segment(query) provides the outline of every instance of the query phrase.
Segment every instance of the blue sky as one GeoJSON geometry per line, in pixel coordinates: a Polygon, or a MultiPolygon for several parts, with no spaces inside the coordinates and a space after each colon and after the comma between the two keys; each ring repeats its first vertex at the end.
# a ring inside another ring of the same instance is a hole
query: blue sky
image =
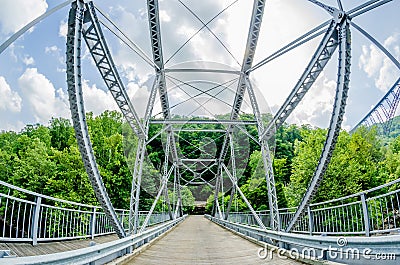
{"type": "MultiPolygon", "coordinates": [[[[47,18],[21,37],[0,55],[0,130],[21,130],[26,124],[47,123],[51,117],[70,117],[66,90],[65,57],[66,24],[69,6],[47,18]]],[[[344,127],[348,130],[360,120],[394,83],[400,75],[400,71],[378,50],[353,28],[352,33],[352,66],[351,85],[344,127]]],[[[198,34],[175,56],[168,62],[167,68],[181,62],[197,60],[212,61],[229,65],[234,68],[239,67],[235,61],[242,62],[252,5],[250,0],[240,0],[209,25],[212,30],[232,53],[232,58],[211,33],[204,29],[198,34]]],[[[256,63],[302,34],[330,18],[325,11],[305,0],[267,0],[259,44],[255,58],[256,63]]],[[[251,77],[264,98],[259,100],[264,110],[267,102],[272,111],[276,111],[290,92],[313,54],[319,42],[318,38],[253,72],[251,77]]],[[[328,126],[335,91],[337,56],[334,56],[314,86],[287,121],[299,124],[306,123],[322,127],[328,126]]],[[[147,64],[118,40],[109,31],[104,30],[115,61],[130,96],[139,113],[143,113],[153,71],[147,64]]],[[[117,1],[95,0],[95,4],[102,10],[151,58],[151,53],[146,8],[146,1],[117,1]]],[[[177,0],[162,0],[160,4],[160,16],[165,60],[171,57],[178,47],[202,26],[177,0]]],[[[400,0],[396,0],[352,20],[378,39],[399,61],[400,57],[400,23],[398,19],[400,0]]],[[[0,43],[33,19],[61,2],[53,0],[0,0],[0,43]]],[[[86,110],[98,114],[107,109],[117,108],[96,70],[85,48],[83,60],[84,91],[86,110]]],[[[223,0],[207,0],[203,1],[185,0],[185,4],[191,8],[203,21],[207,21],[233,1],[223,0]]],[[[345,11],[349,10],[363,1],[342,0],[345,11]]],[[[337,6],[337,0],[324,0],[325,4],[337,6]]],[[[178,93],[171,96],[180,97],[178,93]]]]}

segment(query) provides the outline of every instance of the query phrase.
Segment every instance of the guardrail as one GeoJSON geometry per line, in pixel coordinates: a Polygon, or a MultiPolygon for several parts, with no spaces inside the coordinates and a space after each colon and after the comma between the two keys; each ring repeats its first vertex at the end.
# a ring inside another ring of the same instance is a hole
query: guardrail
{"type": "MultiPolygon", "coordinates": [[[[4,182],[0,180],[0,241],[5,242],[29,242],[35,245],[39,242],[85,238],[90,238],[114,233],[111,225],[100,207],[68,201],[26,190],[4,182]]],[[[169,219],[168,213],[153,213],[148,224],[152,225],[164,222],[169,219]]],[[[117,209],[116,211],[125,229],[128,229],[129,210],[117,209]]],[[[142,224],[146,216],[147,212],[139,212],[139,225],[142,224]]]]}
{"type": "Polygon", "coordinates": [[[348,237],[340,236],[306,235],[302,234],[271,231],[252,226],[241,224],[231,222],[207,215],[205,217],[221,226],[241,235],[248,239],[252,239],[262,246],[257,253],[261,259],[272,258],[275,254],[278,258],[287,259],[287,258],[298,259],[328,260],[346,264],[373,265],[380,261],[384,261],[386,265],[397,265],[400,259],[400,235],[392,235],[383,237],[349,236],[348,237]]]}
{"type": "Polygon", "coordinates": [[[87,264],[93,265],[106,263],[125,254],[131,253],[133,249],[137,248],[145,244],[169,230],[171,228],[184,220],[186,216],[184,216],[173,220],[169,221],[152,228],[150,228],[141,233],[114,241],[76,250],[59,253],[44,255],[24,257],[3,257],[4,261],[9,265],[36,264],[55,264],[59,265],[64,264],[72,264],[76,265],[87,264]]]}
{"type": "MultiPolygon", "coordinates": [[[[399,179],[369,190],[348,196],[324,202],[311,204],[308,208],[306,212],[299,220],[292,232],[314,235],[363,235],[370,236],[376,234],[388,234],[392,232],[400,233],[400,191],[399,187],[400,179],[399,179]]],[[[259,226],[251,213],[231,212],[228,218],[230,222],[259,226]]],[[[293,216],[296,208],[286,208],[284,209],[279,209],[281,224],[281,228],[285,229],[293,216]]],[[[269,211],[257,211],[258,214],[266,227],[269,227],[270,221],[270,216],[269,211]]]]}

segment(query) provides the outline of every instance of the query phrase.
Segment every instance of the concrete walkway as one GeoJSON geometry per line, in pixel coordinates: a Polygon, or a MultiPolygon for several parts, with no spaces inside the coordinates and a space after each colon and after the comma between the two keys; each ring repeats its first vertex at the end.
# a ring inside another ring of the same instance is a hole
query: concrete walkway
{"type": "Polygon", "coordinates": [[[258,257],[257,252],[260,247],[222,228],[208,220],[202,216],[189,216],[186,220],[165,236],[129,262],[124,264],[146,265],[173,264],[196,264],[200,265],[211,264],[219,264],[217,265],[232,264],[244,265],[253,264],[277,264],[288,265],[303,264],[292,260],[276,257],[272,260],[268,259],[263,260],[258,257]]]}

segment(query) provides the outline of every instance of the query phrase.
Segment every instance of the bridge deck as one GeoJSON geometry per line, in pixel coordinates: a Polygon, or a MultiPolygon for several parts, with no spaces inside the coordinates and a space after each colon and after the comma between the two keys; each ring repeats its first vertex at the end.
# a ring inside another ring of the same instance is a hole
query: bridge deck
{"type": "Polygon", "coordinates": [[[73,240],[56,242],[40,243],[34,247],[29,243],[0,243],[0,250],[11,250],[11,254],[15,255],[19,257],[28,256],[32,256],[49,254],[67,251],[83,248],[89,247],[89,244],[92,240],[98,244],[109,242],[119,238],[114,234],[109,235],[96,237],[95,236],[94,240],[89,239],[73,240]]]}
{"type": "Polygon", "coordinates": [[[260,247],[222,228],[206,219],[202,216],[189,216],[185,221],[164,237],[155,243],[146,250],[125,264],[145,265],[172,264],[232,264],[283,264],[288,265],[303,264],[292,260],[283,259],[276,257],[272,260],[263,260],[258,257],[257,251],[260,247]]]}

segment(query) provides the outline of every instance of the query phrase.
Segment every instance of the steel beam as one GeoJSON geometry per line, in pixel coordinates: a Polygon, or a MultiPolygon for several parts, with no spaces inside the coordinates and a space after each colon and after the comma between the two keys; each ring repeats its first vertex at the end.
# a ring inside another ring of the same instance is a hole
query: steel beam
{"type": "MultiPolygon", "coordinates": [[[[153,59],[158,68],[156,71],[159,76],[159,81],[158,86],[161,105],[164,119],[170,119],[171,115],[170,112],[170,108],[167,91],[165,75],[164,68],[164,62],[162,49],[161,34],[160,28],[159,9],[158,0],[148,0],[147,2],[150,33],[152,47],[153,59]]],[[[171,137],[171,142],[172,156],[174,161],[177,162],[178,160],[178,152],[175,138],[172,131],[168,131],[168,137],[171,137]]]]}
{"type": "Polygon", "coordinates": [[[3,43],[0,46],[0,54],[10,45],[27,31],[37,24],[57,11],[65,7],[71,3],[77,0],[69,0],[60,4],[48,11],[38,17],[30,22],[15,33],[11,36],[3,43]]]}
{"type": "Polygon", "coordinates": [[[66,51],[67,59],[67,82],[71,114],[78,145],[87,174],[92,185],[96,196],[99,202],[116,233],[121,238],[126,236],[124,229],[117,216],[114,208],[110,200],[99,172],[90,140],[85,114],[84,103],[82,91],[81,68],[81,49],[82,31],[84,12],[84,5],[80,0],[73,3],[69,13],[66,51]]]}
{"type": "Polygon", "coordinates": [[[336,20],[332,20],[325,35],[324,36],[312,58],[299,80],[288,97],[261,134],[260,139],[269,138],[273,135],[274,131],[273,130],[280,127],[304,97],[325,67],[329,60],[330,60],[338,45],[338,33],[336,28],[338,24],[336,20]]]}
{"type": "Polygon", "coordinates": [[[230,70],[218,69],[214,69],[194,68],[169,68],[164,70],[165,73],[206,73],[221,74],[240,75],[241,72],[236,70],[230,70]]]}
{"type": "Polygon", "coordinates": [[[139,209],[141,186],[141,181],[144,159],[145,159],[147,142],[146,140],[148,136],[149,126],[149,122],[154,105],[156,95],[157,87],[158,75],[154,81],[150,94],[146,109],[145,115],[143,123],[146,138],[139,138],[137,147],[135,160],[134,171],[132,179],[131,190],[130,204],[129,221],[129,232],[135,234],[136,234],[138,229],[139,223],[139,209]]]}
{"type": "Polygon", "coordinates": [[[188,120],[182,119],[183,120],[171,119],[166,120],[160,119],[152,119],[154,120],[150,120],[150,124],[166,124],[173,125],[178,124],[176,125],[195,124],[212,124],[233,125],[255,125],[258,123],[254,120],[211,120],[205,119],[207,120],[199,119],[192,119],[188,120]]]}
{"type": "Polygon", "coordinates": [[[379,121],[383,126],[384,132],[386,134],[390,133],[392,122],[396,112],[400,99],[400,77],[384,96],[375,106],[372,110],[368,112],[366,116],[351,130],[352,134],[359,126],[363,124],[369,126],[370,126],[377,122],[375,121],[374,117],[377,117],[379,121]],[[381,112],[385,118],[384,120],[380,114],[381,112]]]}
{"type": "Polygon", "coordinates": [[[211,214],[214,218],[215,217],[218,210],[217,205],[218,205],[218,201],[219,189],[222,181],[221,168],[219,168],[217,173],[215,186],[214,195],[213,205],[211,214]]]}
{"type": "Polygon", "coordinates": [[[261,228],[264,230],[266,230],[266,228],[262,221],[249,202],[246,197],[243,193],[232,175],[229,171],[225,164],[222,163],[222,166],[226,173],[227,174],[236,190],[237,190],[244,201],[245,203],[248,207],[256,221],[260,227],[261,228]]]}
{"type": "MultiPolygon", "coordinates": [[[[265,171],[266,182],[268,191],[268,199],[269,207],[271,215],[271,219],[270,224],[271,230],[280,231],[281,225],[278,204],[278,200],[276,192],[275,180],[274,176],[273,167],[273,163],[268,143],[266,139],[261,139],[260,143],[264,169],[265,171]]],[[[254,115],[257,121],[257,128],[259,136],[264,130],[264,127],[259,107],[254,90],[249,79],[246,80],[247,83],[248,91],[254,115]]]]}
{"type": "Polygon", "coordinates": [[[323,29],[330,24],[330,20],[329,20],[314,28],[288,44],[264,59],[257,63],[245,73],[249,73],[259,68],[277,58],[296,48],[309,41],[324,33],[327,30],[323,29]]]}
{"type": "MultiPolygon", "coordinates": [[[[230,146],[231,160],[230,159],[232,170],[232,181],[236,183],[236,186],[238,181],[236,171],[236,159],[234,145],[232,132],[229,132],[229,142],[230,146]]],[[[226,210],[224,219],[227,220],[229,216],[230,210],[232,205],[233,199],[236,194],[236,188],[235,184],[233,185],[232,185],[230,197],[226,210]]]]}
{"type": "MultiPolygon", "coordinates": [[[[241,69],[241,74],[239,79],[231,112],[230,117],[231,120],[237,120],[238,118],[240,109],[243,101],[246,88],[246,79],[248,75],[247,71],[252,67],[254,56],[256,49],[260,31],[263,17],[265,4],[265,0],[254,0],[251,20],[247,38],[246,47],[241,69]]],[[[232,131],[233,127],[231,124],[225,135],[222,147],[219,158],[219,163],[223,163],[227,153],[228,148],[229,136],[229,132],[232,131]]]]}
{"type": "Polygon", "coordinates": [[[131,102],[114,63],[96,14],[93,2],[86,3],[86,9],[83,30],[83,36],[98,70],[122,113],[130,126],[139,137],[145,137],[145,132],[138,116],[131,102]]]}
{"type": "Polygon", "coordinates": [[[146,141],[142,138],[138,141],[135,160],[134,170],[132,178],[131,191],[130,203],[129,222],[129,232],[136,235],[139,224],[139,206],[141,187],[141,180],[144,160],[146,152],[146,141]]]}
{"type": "Polygon", "coordinates": [[[150,210],[146,216],[146,217],[141,227],[140,228],[139,233],[143,233],[146,228],[149,222],[151,216],[156,206],[158,201],[165,190],[168,178],[170,177],[174,169],[175,165],[173,165],[170,169],[167,174],[163,176],[163,178],[161,182],[161,186],[151,207],[150,210]]]}
{"type": "Polygon", "coordinates": [[[253,6],[252,16],[246,44],[245,54],[243,60],[241,70],[242,75],[241,75],[235,96],[233,107],[231,114],[231,119],[234,120],[238,118],[239,111],[242,103],[246,87],[244,74],[251,68],[253,61],[257,45],[260,30],[264,11],[265,4],[265,0],[255,0],[253,6]]]}
{"type": "MultiPolygon", "coordinates": [[[[171,138],[174,138],[172,133],[167,135],[167,139],[164,157],[164,168],[162,181],[164,181],[164,194],[168,209],[168,211],[171,221],[173,218],[169,199],[168,190],[168,180],[171,173],[168,172],[169,156],[170,149],[171,145],[171,138]]],[[[172,168],[176,168],[174,164],[172,168]]]]}
{"type": "Polygon", "coordinates": [[[370,11],[371,10],[390,2],[394,0],[372,0],[374,1],[369,1],[353,9],[348,12],[347,13],[350,19],[354,19],[353,18],[363,14],[370,11]]]}
{"type": "Polygon", "coordinates": [[[161,104],[164,116],[165,119],[170,117],[169,105],[166,85],[164,73],[164,65],[162,47],[160,25],[158,0],[147,0],[148,13],[148,17],[150,30],[150,34],[152,47],[153,59],[158,68],[157,72],[161,75],[158,86],[160,95],[161,104]]]}
{"type": "Polygon", "coordinates": [[[341,11],[331,6],[326,5],[316,0],[308,0],[308,1],[313,3],[319,6],[329,13],[330,15],[335,16],[333,15],[337,12],[341,12],[341,11]]]}

